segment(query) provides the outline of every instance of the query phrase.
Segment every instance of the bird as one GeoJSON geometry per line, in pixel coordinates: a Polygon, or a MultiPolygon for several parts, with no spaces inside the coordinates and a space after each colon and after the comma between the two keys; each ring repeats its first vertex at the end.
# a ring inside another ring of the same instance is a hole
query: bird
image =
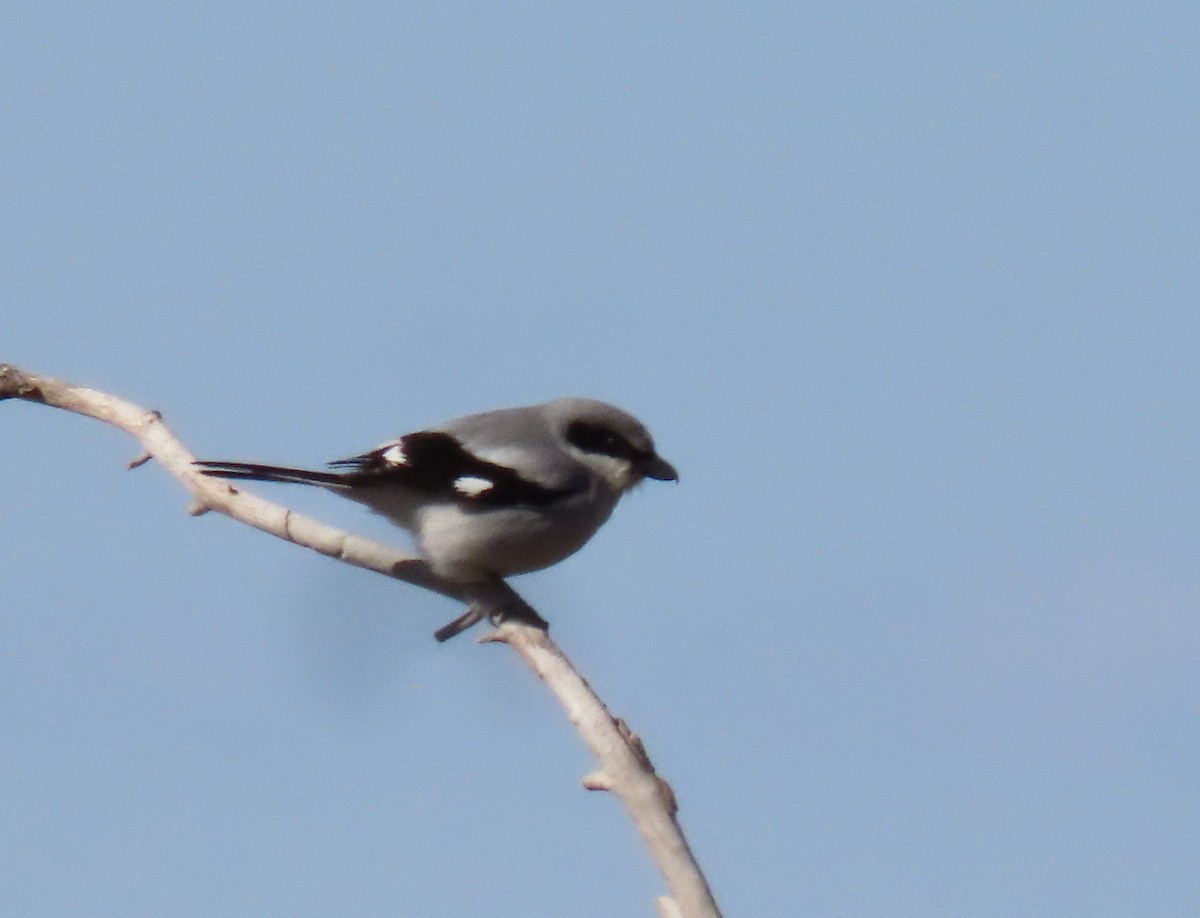
{"type": "Polygon", "coordinates": [[[595,399],[573,397],[473,414],[393,439],[370,451],[328,463],[329,471],[230,461],[196,460],[200,473],[225,479],[306,484],[321,487],[357,502],[411,533],[423,558],[438,576],[465,584],[505,578],[550,567],[577,552],[609,518],[620,498],[645,480],[678,481],[676,468],[658,454],[653,438],[642,423],[623,409],[595,399]]]}

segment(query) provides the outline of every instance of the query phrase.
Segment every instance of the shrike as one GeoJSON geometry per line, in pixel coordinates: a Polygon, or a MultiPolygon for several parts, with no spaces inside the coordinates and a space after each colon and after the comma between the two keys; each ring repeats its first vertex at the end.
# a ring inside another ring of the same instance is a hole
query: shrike
{"type": "Polygon", "coordinates": [[[502,409],[468,416],[398,438],[364,454],[328,463],[333,471],[318,471],[239,462],[198,461],[203,474],[224,478],[299,483],[323,487],[361,503],[412,533],[424,558],[438,575],[463,582],[485,581],[542,569],[563,560],[585,544],[611,514],[620,497],[645,479],[677,481],[676,468],[657,454],[651,435],[637,419],[615,406],[591,399],[565,398],[533,406],[502,409]]]}

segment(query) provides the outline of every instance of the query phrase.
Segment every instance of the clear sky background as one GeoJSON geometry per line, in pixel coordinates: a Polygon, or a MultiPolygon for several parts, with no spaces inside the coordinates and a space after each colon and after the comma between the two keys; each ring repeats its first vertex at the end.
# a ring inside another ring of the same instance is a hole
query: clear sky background
{"type": "MultiPolygon", "coordinates": [[[[517,583],[604,698],[638,730],[681,801],[683,822],[728,916],[1185,916],[1200,903],[1200,582],[1198,354],[1200,350],[1200,8],[1194,3],[312,4],[8,3],[0,17],[0,360],[115,392],[154,409],[202,456],[316,465],[456,414],[572,393],[608,398],[643,417],[683,481],[640,489],[582,554],[517,583]]],[[[455,604],[300,550],[214,515],[189,519],[185,493],[154,465],[126,472],[136,444],[93,421],[5,402],[0,426],[0,913],[25,916],[648,915],[662,884],[615,801],[579,787],[592,762],[545,691],[505,648],[431,639],[455,604]]],[[[368,535],[404,538],[351,505],[316,491],[263,486],[260,493],[368,535]]]]}

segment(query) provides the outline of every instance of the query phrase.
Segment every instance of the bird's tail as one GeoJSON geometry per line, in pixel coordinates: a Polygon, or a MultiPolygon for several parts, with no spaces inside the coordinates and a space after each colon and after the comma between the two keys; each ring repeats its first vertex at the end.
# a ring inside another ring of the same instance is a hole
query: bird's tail
{"type": "Polygon", "coordinates": [[[195,464],[202,474],[219,478],[308,484],[308,485],[340,487],[348,484],[344,475],[337,473],[274,466],[251,463],[197,460],[195,464]]]}

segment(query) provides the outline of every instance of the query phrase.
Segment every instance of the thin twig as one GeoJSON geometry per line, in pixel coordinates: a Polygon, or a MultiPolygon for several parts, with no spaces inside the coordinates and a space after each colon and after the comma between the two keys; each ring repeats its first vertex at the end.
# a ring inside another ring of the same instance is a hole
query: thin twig
{"type": "Polygon", "coordinates": [[[137,438],[145,452],[128,466],[133,469],[153,457],[194,496],[189,512],[198,516],[212,509],[275,536],[348,563],[461,600],[469,605],[468,611],[437,633],[442,640],[487,616],[501,623],[483,641],[505,643],[512,647],[552,691],[598,761],[599,768],[584,779],[586,788],[611,791],[623,804],[659,866],[672,897],[657,899],[658,913],[683,918],[721,918],[718,909],[677,821],[675,797],[667,783],[656,773],[639,738],[619,719],[614,717],[549,636],[537,614],[504,582],[470,587],[438,577],[421,558],[320,523],[222,481],[199,474],[193,465],[194,457],[167,428],[160,414],[100,392],[0,364],[0,400],[13,398],[63,409],[112,424],[137,438]]]}

